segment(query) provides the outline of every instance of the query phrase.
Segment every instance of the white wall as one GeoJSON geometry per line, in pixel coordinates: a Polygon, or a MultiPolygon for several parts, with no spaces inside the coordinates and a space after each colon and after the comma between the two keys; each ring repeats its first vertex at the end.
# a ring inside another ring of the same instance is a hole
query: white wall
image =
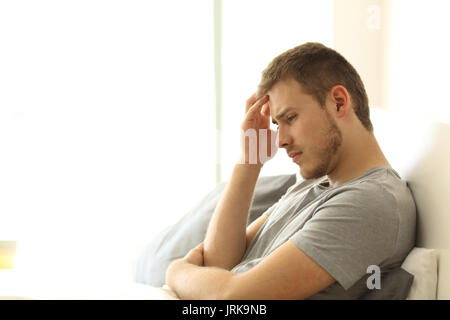
{"type": "Polygon", "coordinates": [[[391,43],[392,49],[390,99],[389,108],[418,117],[450,123],[450,103],[448,97],[448,76],[450,72],[450,44],[447,33],[450,28],[450,21],[447,16],[450,9],[450,2],[443,0],[392,0],[392,30],[391,43]]]}
{"type": "Polygon", "coordinates": [[[371,107],[392,110],[412,116],[450,123],[450,104],[447,98],[447,78],[450,73],[450,46],[446,33],[450,26],[450,22],[447,17],[450,9],[450,2],[443,0],[335,0],[335,9],[334,46],[340,52],[353,64],[360,74],[365,84],[371,107]]]}
{"type": "Polygon", "coordinates": [[[388,103],[388,95],[389,79],[388,75],[390,58],[389,38],[391,33],[391,13],[389,0],[335,0],[334,5],[334,48],[346,58],[355,68],[361,77],[368,95],[370,106],[378,108],[385,108],[388,103]]]}

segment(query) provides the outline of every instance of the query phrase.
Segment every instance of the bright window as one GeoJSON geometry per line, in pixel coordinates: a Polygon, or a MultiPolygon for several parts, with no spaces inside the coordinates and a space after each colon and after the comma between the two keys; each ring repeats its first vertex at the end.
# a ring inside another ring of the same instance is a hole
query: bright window
{"type": "Polygon", "coordinates": [[[0,238],[19,240],[17,266],[44,271],[50,267],[72,277],[85,278],[87,274],[108,277],[127,276],[134,244],[151,238],[156,231],[171,223],[187,211],[201,196],[215,185],[215,155],[213,22],[211,1],[114,1],[0,1],[0,238]]]}
{"type": "MultiPolygon", "coordinates": [[[[104,0],[56,1],[0,1],[0,190],[0,238],[19,240],[17,266],[38,272],[61,272],[61,276],[83,279],[87,277],[129,278],[133,260],[141,247],[136,246],[149,240],[160,229],[175,222],[216,184],[216,162],[222,165],[219,176],[222,181],[228,180],[239,149],[239,126],[243,118],[245,101],[255,91],[261,72],[277,54],[307,41],[316,41],[332,47],[333,37],[333,0],[283,0],[231,0],[221,1],[221,51],[221,131],[216,130],[214,66],[218,64],[214,41],[213,1],[108,1],[104,0]],[[221,139],[221,158],[216,160],[216,133],[221,139]]],[[[263,174],[294,173],[298,168],[282,152],[263,169],[263,174]]]]}

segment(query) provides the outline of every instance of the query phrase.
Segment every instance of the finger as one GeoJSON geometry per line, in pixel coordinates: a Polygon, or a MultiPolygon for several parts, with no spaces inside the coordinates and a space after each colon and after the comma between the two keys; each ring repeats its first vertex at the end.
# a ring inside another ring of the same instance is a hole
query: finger
{"type": "Polygon", "coordinates": [[[267,95],[265,95],[260,98],[248,109],[247,113],[249,113],[260,112],[263,105],[267,103],[269,99],[269,96],[267,95]]]}
{"type": "Polygon", "coordinates": [[[203,247],[203,242],[201,242],[201,243],[191,249],[190,251],[194,251],[198,250],[198,249],[203,247]]]}
{"type": "Polygon", "coordinates": [[[268,117],[270,116],[270,109],[269,102],[268,102],[265,104],[264,105],[261,111],[261,114],[268,117]]]}
{"type": "Polygon", "coordinates": [[[200,244],[196,246],[193,250],[199,250],[203,251],[204,242],[201,242],[200,244]]]}
{"type": "Polygon", "coordinates": [[[248,98],[246,102],[246,114],[248,111],[255,102],[257,101],[256,97],[256,93],[257,92],[253,93],[251,97],[248,98]]]}

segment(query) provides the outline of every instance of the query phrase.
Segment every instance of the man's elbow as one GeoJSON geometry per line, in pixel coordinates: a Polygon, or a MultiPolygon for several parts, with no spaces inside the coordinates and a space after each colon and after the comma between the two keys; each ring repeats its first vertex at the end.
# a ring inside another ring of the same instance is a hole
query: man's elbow
{"type": "Polygon", "coordinates": [[[231,264],[226,262],[227,261],[221,261],[220,259],[214,260],[215,259],[209,260],[204,259],[204,266],[207,267],[214,267],[230,271],[233,269],[234,265],[231,264]]]}
{"type": "Polygon", "coordinates": [[[203,260],[204,266],[211,267],[216,267],[224,269],[229,271],[233,269],[236,265],[240,263],[242,258],[245,254],[246,248],[245,238],[243,238],[242,246],[238,249],[231,249],[228,247],[222,247],[215,245],[211,243],[204,242],[203,252],[204,262],[203,260]]]}

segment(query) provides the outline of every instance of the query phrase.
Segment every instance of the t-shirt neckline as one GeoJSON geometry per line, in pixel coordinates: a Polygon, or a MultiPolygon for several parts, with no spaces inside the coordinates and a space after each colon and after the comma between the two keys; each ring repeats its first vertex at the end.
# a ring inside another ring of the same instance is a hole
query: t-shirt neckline
{"type": "MultiPolygon", "coordinates": [[[[384,169],[392,171],[399,178],[401,177],[400,176],[393,168],[385,166],[377,166],[368,170],[361,175],[350,180],[345,182],[337,187],[340,187],[349,184],[366,176],[377,170],[384,169]]],[[[323,190],[330,190],[336,188],[334,187],[329,187],[329,181],[327,176],[324,176],[323,178],[319,180],[316,184],[317,187],[323,190]],[[328,183],[328,186],[323,185],[328,183]]]]}

